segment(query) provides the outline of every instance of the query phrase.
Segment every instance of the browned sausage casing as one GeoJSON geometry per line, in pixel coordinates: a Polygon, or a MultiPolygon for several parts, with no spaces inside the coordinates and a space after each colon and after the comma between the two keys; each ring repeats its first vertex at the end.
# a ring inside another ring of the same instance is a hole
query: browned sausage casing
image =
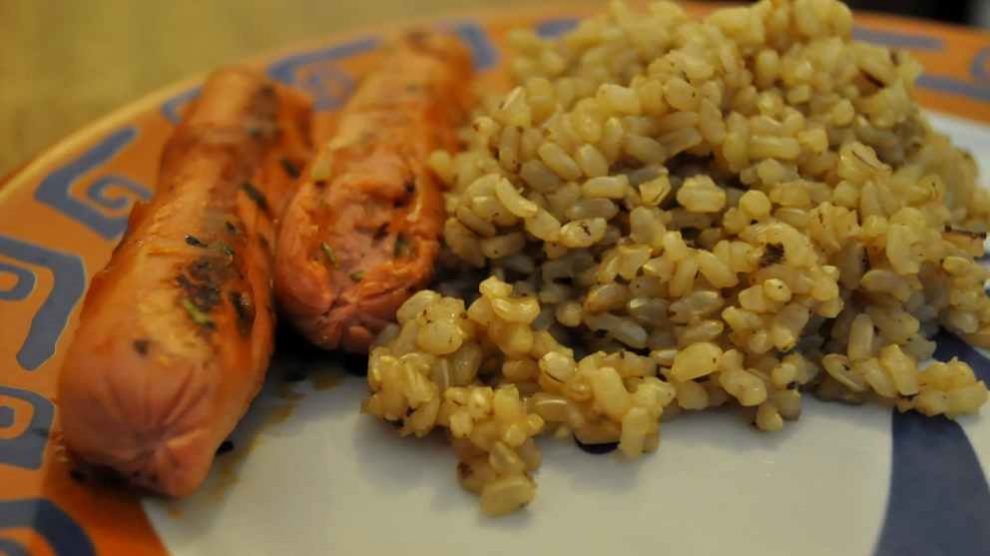
{"type": "Polygon", "coordinates": [[[440,186],[428,170],[426,161],[434,149],[456,147],[455,128],[464,117],[471,75],[469,53],[455,37],[418,33],[407,35],[393,47],[380,68],[365,78],[341,114],[336,135],[314,162],[310,178],[301,186],[287,209],[279,234],[276,264],[276,293],[282,309],[309,340],[324,348],[342,347],[355,352],[366,351],[373,338],[393,317],[399,305],[431,279],[445,213],[440,186]]]}
{"type": "Polygon", "coordinates": [[[183,496],[196,489],[207,473],[218,445],[227,437],[261,387],[273,348],[272,270],[273,216],[289,197],[299,170],[307,161],[310,112],[308,101],[248,70],[230,69],[214,73],[163,151],[156,195],[149,205],[134,207],[126,233],[105,269],[93,277],[82,311],[79,326],[59,377],[58,399],[66,444],[73,453],[88,463],[111,467],[133,483],[168,495],[183,496]]]}

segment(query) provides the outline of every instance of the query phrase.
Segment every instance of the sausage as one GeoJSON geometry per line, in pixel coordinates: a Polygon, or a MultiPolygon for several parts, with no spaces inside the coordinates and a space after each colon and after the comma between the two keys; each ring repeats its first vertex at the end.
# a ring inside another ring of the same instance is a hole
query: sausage
{"type": "Polygon", "coordinates": [[[301,169],[308,162],[311,109],[306,99],[246,69],[227,69],[214,73],[163,150],[155,198],[133,209],[126,232],[106,267],[93,278],[81,312],[80,321],[59,376],[57,396],[66,446],[81,461],[113,470],[137,486],[175,497],[189,494],[204,480],[216,451],[259,391],[273,350],[272,249],[276,214],[288,201],[301,169]]]}
{"type": "Polygon", "coordinates": [[[440,247],[439,238],[444,219],[441,187],[426,165],[429,155],[437,148],[452,150],[457,146],[456,127],[464,118],[469,99],[471,71],[469,53],[455,37],[437,34],[411,33],[398,40],[377,70],[365,78],[340,115],[336,134],[315,158],[309,174],[287,208],[279,233],[276,254],[276,294],[281,309],[304,336],[323,349],[339,348],[362,353],[412,292],[429,282],[440,247]]]}

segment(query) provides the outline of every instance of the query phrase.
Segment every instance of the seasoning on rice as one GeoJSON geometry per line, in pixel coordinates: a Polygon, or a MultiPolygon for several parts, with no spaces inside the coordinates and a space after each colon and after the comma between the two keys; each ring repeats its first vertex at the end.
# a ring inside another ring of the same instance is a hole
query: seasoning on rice
{"type": "Polygon", "coordinates": [[[848,401],[870,401],[949,418],[976,411],[987,399],[987,388],[961,360],[920,365],[934,354],[933,334],[942,326],[977,346],[990,346],[990,302],[982,287],[989,274],[974,258],[982,255],[990,197],[976,185],[975,163],[930,126],[910,95],[922,67],[905,53],[852,41],[850,9],[835,0],[765,0],[752,6],[719,10],[696,22],[673,3],[658,1],[639,14],[620,2],[557,39],[542,39],[529,30],[512,31],[514,90],[483,102],[463,136],[470,148],[460,154],[436,153],[428,161],[448,185],[445,242],[457,267],[474,266],[490,276],[467,290],[451,279],[437,286],[455,297],[424,290],[409,299],[370,356],[368,413],[401,424],[401,434],[422,436],[437,428],[448,430],[459,460],[458,477],[464,487],[479,494],[486,514],[505,514],[528,504],[536,494],[533,474],[541,460],[533,438],[544,433],[590,445],[615,445],[628,458],[659,448],[661,420],[682,412],[726,405],[741,407],[760,430],[775,431],[800,415],[802,392],[848,401]]]}

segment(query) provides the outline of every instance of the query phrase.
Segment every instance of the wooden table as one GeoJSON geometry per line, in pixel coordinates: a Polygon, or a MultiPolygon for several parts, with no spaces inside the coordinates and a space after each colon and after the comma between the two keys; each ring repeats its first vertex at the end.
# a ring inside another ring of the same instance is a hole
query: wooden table
{"type": "Polygon", "coordinates": [[[195,0],[0,0],[0,34],[3,38],[0,65],[0,177],[9,172],[35,154],[76,129],[118,107],[168,83],[215,66],[295,42],[361,26],[478,8],[531,4],[523,0],[195,0]]]}

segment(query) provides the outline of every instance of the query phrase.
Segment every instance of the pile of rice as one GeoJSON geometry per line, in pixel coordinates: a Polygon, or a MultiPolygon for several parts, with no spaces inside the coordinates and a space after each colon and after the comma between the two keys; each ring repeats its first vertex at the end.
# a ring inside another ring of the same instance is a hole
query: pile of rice
{"type": "Polygon", "coordinates": [[[544,434],[577,439],[583,446],[616,447],[628,458],[658,449],[660,422],[680,413],[722,406],[738,407],[760,430],[774,431],[800,416],[803,393],[851,402],[869,401],[948,418],[977,411],[989,396],[968,365],[957,360],[918,367],[934,354],[933,336],[941,326],[976,345],[990,346],[990,300],[983,290],[988,273],[975,259],[983,255],[990,199],[977,185],[974,160],[932,129],[910,95],[922,67],[905,53],[850,40],[850,9],[835,0],[765,0],[751,7],[722,9],[698,22],[670,2],[657,2],[638,14],[619,2],[557,39],[543,39],[526,29],[512,32],[514,90],[482,102],[464,136],[467,147],[461,154],[434,153],[429,164],[448,186],[445,240],[455,267],[474,267],[486,279],[461,289],[468,273],[458,272],[434,291],[420,291],[399,310],[398,323],[383,333],[369,361],[367,412],[401,426],[401,434],[421,436],[446,428],[459,459],[458,478],[465,488],[480,495],[483,512],[495,515],[519,509],[535,497],[534,472],[541,463],[534,437],[544,434]]]}

